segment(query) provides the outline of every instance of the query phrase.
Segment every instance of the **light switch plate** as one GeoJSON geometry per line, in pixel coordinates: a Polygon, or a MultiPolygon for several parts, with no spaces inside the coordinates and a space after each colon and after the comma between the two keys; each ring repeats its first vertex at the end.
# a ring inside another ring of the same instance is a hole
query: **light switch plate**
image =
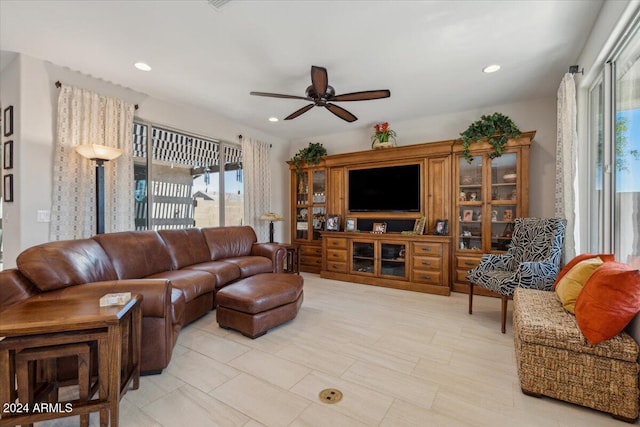
{"type": "Polygon", "coordinates": [[[37,213],[37,222],[50,222],[50,210],[38,210],[37,213]]]}

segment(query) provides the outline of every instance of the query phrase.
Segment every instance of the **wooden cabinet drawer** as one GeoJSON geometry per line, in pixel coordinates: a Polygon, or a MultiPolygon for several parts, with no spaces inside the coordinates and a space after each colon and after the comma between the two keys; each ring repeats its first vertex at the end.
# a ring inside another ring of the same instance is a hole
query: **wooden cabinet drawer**
{"type": "Polygon", "coordinates": [[[343,238],[335,238],[329,237],[325,239],[327,240],[326,244],[328,249],[338,248],[339,249],[347,249],[347,240],[343,238]]]}
{"type": "Polygon", "coordinates": [[[342,262],[346,262],[347,260],[347,251],[343,249],[328,249],[327,252],[327,262],[331,262],[335,261],[342,262]]]}
{"type": "Polygon", "coordinates": [[[468,283],[466,277],[468,270],[461,270],[457,269],[456,272],[456,282],[467,283],[468,283]]]}
{"type": "Polygon", "coordinates": [[[412,276],[412,281],[414,282],[434,284],[441,284],[441,273],[438,271],[414,270],[413,269],[412,276]]]}
{"type": "Polygon", "coordinates": [[[414,256],[413,259],[413,268],[417,270],[435,270],[439,271],[441,267],[441,258],[436,257],[432,257],[414,256]]]}
{"type": "Polygon", "coordinates": [[[456,266],[458,269],[465,270],[469,270],[473,268],[479,264],[481,259],[481,257],[473,257],[461,256],[457,256],[456,259],[456,266]]]}
{"type": "Polygon", "coordinates": [[[438,256],[442,255],[442,245],[439,243],[413,243],[413,256],[438,256]]]}
{"type": "Polygon", "coordinates": [[[322,250],[321,246],[317,246],[301,245],[300,248],[300,254],[303,255],[321,256],[322,252],[322,250]]]}
{"type": "Polygon", "coordinates": [[[322,261],[321,257],[313,256],[307,256],[303,255],[301,256],[300,257],[300,262],[302,265],[306,265],[321,266],[322,262],[322,261]]]}
{"type": "Polygon", "coordinates": [[[327,263],[327,270],[330,271],[335,272],[346,273],[347,271],[347,263],[345,262],[336,262],[328,260],[327,263]]]}

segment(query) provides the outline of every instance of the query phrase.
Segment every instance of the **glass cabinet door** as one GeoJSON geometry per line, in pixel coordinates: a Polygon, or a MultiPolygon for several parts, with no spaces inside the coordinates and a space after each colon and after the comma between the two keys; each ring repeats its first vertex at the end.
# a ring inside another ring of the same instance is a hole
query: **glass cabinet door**
{"type": "Polygon", "coordinates": [[[306,240],[308,237],[308,233],[309,229],[308,224],[308,218],[309,214],[308,211],[308,207],[296,207],[296,228],[295,235],[296,239],[306,240]]]}
{"type": "Polygon", "coordinates": [[[491,251],[506,251],[510,242],[514,223],[514,218],[518,215],[517,208],[518,193],[517,156],[515,153],[508,153],[491,160],[491,209],[490,214],[491,228],[491,251]]]}
{"type": "Polygon", "coordinates": [[[381,266],[380,274],[386,276],[391,276],[397,278],[406,278],[406,263],[405,259],[406,251],[406,245],[404,244],[381,243],[380,247],[381,252],[380,256],[381,266]]]}
{"type": "Polygon", "coordinates": [[[325,205],[326,199],[326,175],[325,170],[313,170],[311,174],[312,191],[311,196],[312,211],[311,224],[314,233],[310,237],[314,240],[321,240],[320,231],[324,230],[326,219],[326,209],[325,205]]]}
{"type": "Polygon", "coordinates": [[[457,230],[458,241],[457,244],[459,249],[473,249],[478,250],[482,249],[482,208],[484,191],[483,190],[482,156],[476,156],[470,164],[462,157],[458,157],[459,167],[459,175],[458,179],[459,185],[458,202],[459,230],[457,230]]]}
{"type": "Polygon", "coordinates": [[[358,242],[354,241],[352,244],[352,248],[351,255],[352,253],[351,273],[369,274],[373,275],[375,268],[374,256],[375,254],[375,242],[358,242]]]}
{"type": "Polygon", "coordinates": [[[296,187],[297,191],[297,205],[308,205],[309,201],[308,192],[309,188],[308,181],[308,173],[304,172],[300,174],[296,174],[297,183],[296,187]]]}

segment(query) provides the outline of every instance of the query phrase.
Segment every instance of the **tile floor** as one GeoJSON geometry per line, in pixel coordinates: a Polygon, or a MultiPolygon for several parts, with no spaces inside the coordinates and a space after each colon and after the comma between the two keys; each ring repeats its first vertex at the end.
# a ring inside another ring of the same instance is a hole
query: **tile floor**
{"type": "MultiPolygon", "coordinates": [[[[498,299],[475,297],[473,317],[467,314],[467,295],[456,294],[446,297],[320,279],[317,275],[305,274],[305,300],[297,318],[254,340],[218,327],[214,311],[183,329],[169,366],[161,375],[142,377],[140,390],[130,392],[122,399],[120,426],[183,426],[381,426],[388,427],[421,426],[625,426],[606,414],[550,399],[525,396],[520,392],[516,370],[511,329],[504,335],[500,333],[498,299]],[[344,395],[342,401],[332,405],[319,402],[318,393],[328,387],[340,389],[344,395]]],[[[46,426],[77,425],[77,419],[69,418],[35,425],[46,426]]],[[[92,414],[91,425],[99,425],[98,417],[92,414]]]]}

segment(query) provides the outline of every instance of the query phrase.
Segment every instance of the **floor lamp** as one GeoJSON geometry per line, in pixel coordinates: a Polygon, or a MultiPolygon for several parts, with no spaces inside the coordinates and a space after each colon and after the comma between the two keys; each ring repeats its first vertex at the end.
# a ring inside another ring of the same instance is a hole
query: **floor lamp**
{"type": "Polygon", "coordinates": [[[104,162],[116,159],[123,153],[123,150],[113,147],[109,147],[96,144],[84,144],[74,147],[77,153],[86,158],[96,162],[96,234],[103,234],[105,231],[105,195],[104,172],[104,162]]]}
{"type": "Polygon", "coordinates": [[[267,212],[262,215],[259,219],[262,220],[269,221],[269,241],[270,243],[274,243],[274,222],[277,221],[282,221],[283,217],[277,214],[271,212],[267,212]]]}

